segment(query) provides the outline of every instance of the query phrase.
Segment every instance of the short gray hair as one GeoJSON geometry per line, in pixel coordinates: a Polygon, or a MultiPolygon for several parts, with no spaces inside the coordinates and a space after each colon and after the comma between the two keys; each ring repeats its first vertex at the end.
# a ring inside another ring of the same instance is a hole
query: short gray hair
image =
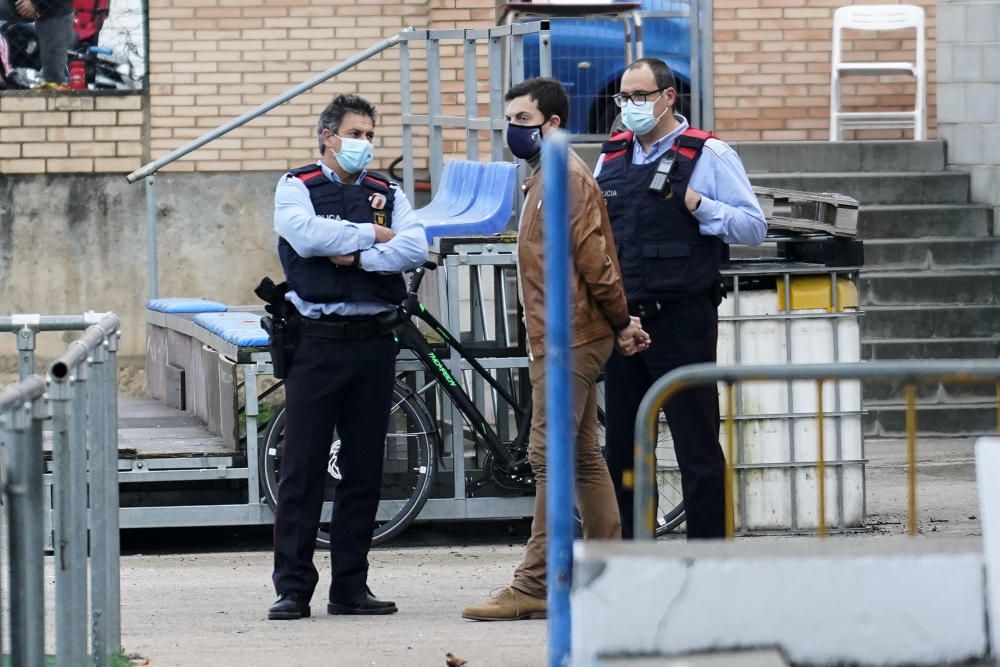
{"type": "Polygon", "coordinates": [[[324,154],[323,130],[327,130],[336,133],[344,116],[347,112],[352,112],[369,117],[374,124],[377,116],[375,106],[361,96],[353,94],[341,94],[334,98],[332,102],[324,109],[318,120],[316,128],[320,155],[324,154]]]}

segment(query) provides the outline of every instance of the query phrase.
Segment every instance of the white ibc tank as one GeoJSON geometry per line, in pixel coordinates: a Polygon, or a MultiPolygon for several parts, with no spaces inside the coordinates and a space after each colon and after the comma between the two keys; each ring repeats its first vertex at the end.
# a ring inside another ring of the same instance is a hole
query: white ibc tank
{"type": "MultiPolygon", "coordinates": [[[[816,382],[807,381],[789,382],[745,383],[737,387],[736,463],[739,468],[735,495],[737,528],[746,531],[815,529],[818,515],[816,468],[818,457],[816,382]]],[[[857,288],[850,280],[839,276],[835,309],[830,275],[792,276],[788,277],[792,301],[786,309],[784,280],[779,276],[776,288],[738,291],[730,294],[720,307],[718,361],[720,365],[804,364],[860,361],[857,288]]],[[[860,382],[844,381],[824,384],[824,421],[826,473],[826,525],[832,529],[862,526],[864,515],[864,481],[860,382]]],[[[721,411],[726,416],[726,394],[720,385],[721,411]]],[[[725,422],[719,437],[725,448],[725,422]]]]}

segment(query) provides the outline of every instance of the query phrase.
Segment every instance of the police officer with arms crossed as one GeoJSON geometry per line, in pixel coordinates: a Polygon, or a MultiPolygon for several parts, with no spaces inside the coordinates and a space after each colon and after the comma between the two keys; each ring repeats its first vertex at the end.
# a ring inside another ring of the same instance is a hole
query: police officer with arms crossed
{"type": "MultiPolygon", "coordinates": [[[[626,131],[605,142],[595,173],[606,200],[631,315],[638,315],[653,341],[648,349],[630,357],[614,353],[605,371],[608,464],[617,493],[625,538],[633,536],[633,492],[623,484],[625,475],[633,469],[634,424],[641,399],[655,380],[681,365],[715,361],[718,332],[717,308],[721,300],[720,263],[727,243],[758,245],[766,235],[766,223],[739,157],[732,148],[709,133],[691,128],[684,117],[674,112],[677,96],[674,75],[663,61],[647,57],[633,62],[624,72],[616,99],[626,131]]],[[[675,397],[664,407],[680,468],[688,538],[724,537],[724,460],[718,437],[720,419],[718,394],[714,385],[686,390],[675,397]]]]}
{"type": "Polygon", "coordinates": [[[275,550],[273,581],[278,598],[268,611],[269,620],[309,617],[309,603],[319,578],[313,557],[334,428],[341,442],[338,458],[342,478],[335,490],[335,513],[331,527],[332,578],[327,609],[329,614],[386,614],[398,611],[394,603],[375,598],[367,586],[369,552],[379,498],[384,446],[391,405],[396,349],[392,332],[397,307],[406,295],[402,272],[420,265],[427,259],[426,233],[402,191],[380,174],[365,170],[373,155],[375,107],[357,95],[339,95],[323,111],[316,126],[321,160],[283,175],[276,188],[274,220],[281,262],[288,282],[287,299],[298,313],[299,340],[287,370],[285,441],[274,528],[275,550]]]}

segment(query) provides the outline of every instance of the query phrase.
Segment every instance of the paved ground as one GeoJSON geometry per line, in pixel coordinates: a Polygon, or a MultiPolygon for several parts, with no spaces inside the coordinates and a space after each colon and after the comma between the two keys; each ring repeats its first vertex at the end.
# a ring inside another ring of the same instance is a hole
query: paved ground
{"type": "MultiPolygon", "coordinates": [[[[268,529],[220,529],[133,531],[124,534],[122,566],[123,639],[127,651],[144,655],[154,667],[210,665],[271,666],[323,665],[442,666],[449,651],[468,660],[468,667],[542,665],[545,661],[545,621],[492,624],[462,621],[460,611],[464,605],[484,599],[491,591],[507,584],[521,554],[528,527],[524,524],[443,524],[416,527],[385,548],[372,552],[372,586],[378,594],[397,600],[401,613],[387,617],[350,618],[326,616],[320,589],[312,619],[294,622],[267,622],[263,616],[273,597],[270,582],[270,535],[268,529]]],[[[970,440],[920,443],[920,527],[926,536],[979,534],[979,523],[970,440]]],[[[902,443],[885,442],[868,444],[868,508],[873,530],[841,539],[873,539],[905,530],[905,448],[902,443]]],[[[324,557],[322,579],[329,580],[328,561],[324,557]]],[[[726,664],[744,664],[734,658],[726,664]]]]}
{"type": "MultiPolygon", "coordinates": [[[[460,619],[461,606],[484,599],[493,589],[506,584],[520,555],[521,546],[493,543],[460,547],[440,546],[398,546],[373,552],[371,586],[378,594],[396,600],[401,612],[389,617],[329,617],[325,612],[325,589],[317,592],[312,619],[292,622],[268,622],[263,616],[273,597],[270,581],[270,553],[264,549],[231,553],[165,554],[126,557],[123,561],[123,640],[128,650],[150,657],[153,665],[385,665],[444,665],[448,651],[469,660],[470,667],[542,665],[545,657],[545,621],[500,624],[474,623],[460,619]]],[[[423,531],[409,540],[439,540],[440,536],[423,531]]],[[[329,581],[329,568],[324,564],[321,580],[329,581]]]]}
{"type": "MultiPolygon", "coordinates": [[[[973,458],[973,439],[955,439],[917,442],[917,488],[919,529],[922,535],[981,535],[973,458]]],[[[905,531],[906,524],[907,482],[905,441],[867,441],[865,447],[869,462],[866,469],[868,524],[876,534],[898,534],[905,531]]]]}

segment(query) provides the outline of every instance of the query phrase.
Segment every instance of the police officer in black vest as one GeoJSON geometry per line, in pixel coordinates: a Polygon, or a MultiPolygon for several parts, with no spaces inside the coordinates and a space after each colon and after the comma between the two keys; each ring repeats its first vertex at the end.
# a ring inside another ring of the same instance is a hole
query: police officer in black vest
{"type": "Polygon", "coordinates": [[[313,556],[334,429],[341,442],[337,461],[342,478],[336,487],[331,532],[332,578],[327,609],[330,614],[386,614],[396,612],[395,603],[375,599],[367,585],[369,552],[379,498],[384,447],[391,405],[396,347],[392,333],[396,310],[406,294],[401,272],[421,265],[427,258],[426,234],[403,192],[383,175],[365,169],[373,155],[375,108],[357,95],[339,95],[323,111],[316,126],[321,160],[283,175],[276,188],[274,221],[280,258],[289,285],[286,297],[298,313],[298,342],[287,368],[285,441],[274,528],[275,551],[273,581],[279,599],[269,608],[269,619],[294,619],[310,616],[309,603],[319,579],[313,556]]]}
{"type": "MultiPolygon", "coordinates": [[[[648,349],[632,357],[613,352],[605,373],[608,463],[618,496],[624,538],[633,535],[633,494],[624,482],[633,469],[634,424],[639,404],[651,384],[669,371],[686,364],[715,361],[718,331],[717,307],[722,298],[719,271],[727,243],[760,244],[766,233],[766,222],[736,151],[709,133],[690,128],[686,119],[674,112],[677,96],[674,75],[664,61],[643,57],[625,70],[616,100],[628,131],[614,136],[604,146],[595,172],[606,199],[631,315],[639,316],[652,341],[648,349]]],[[[724,461],[718,438],[720,419],[717,389],[713,386],[687,390],[671,400],[665,409],[680,468],[689,539],[724,536],[724,461]]]]}

